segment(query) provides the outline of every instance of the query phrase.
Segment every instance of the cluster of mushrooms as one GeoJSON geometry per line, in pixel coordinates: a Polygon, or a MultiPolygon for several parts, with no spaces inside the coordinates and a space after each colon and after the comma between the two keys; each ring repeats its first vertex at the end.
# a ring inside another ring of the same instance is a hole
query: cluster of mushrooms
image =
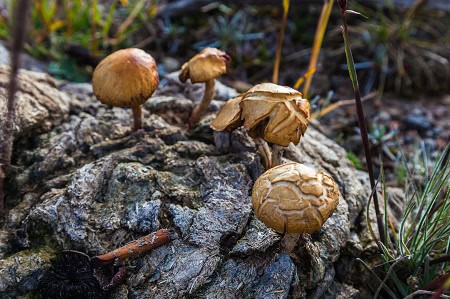
{"type": "MultiPolygon", "coordinates": [[[[224,104],[210,127],[216,131],[232,131],[242,126],[253,139],[262,159],[266,171],[256,180],[252,192],[252,205],[256,216],[270,228],[285,235],[285,249],[289,252],[294,248],[299,236],[304,233],[313,233],[319,231],[325,222],[337,207],[339,200],[338,187],[331,176],[299,163],[282,163],[283,149],[291,143],[298,145],[310,122],[310,104],[297,90],[271,83],[261,83],[224,104]]],[[[53,298],[60,298],[61,293],[84,294],[91,291],[92,298],[99,298],[104,291],[119,283],[125,275],[125,268],[113,272],[112,278],[105,280],[103,273],[107,267],[132,255],[136,255],[165,244],[174,239],[174,235],[165,230],[159,230],[110,253],[92,258],[76,251],[65,251],[42,279],[41,286],[43,292],[53,298]],[[73,281],[73,283],[51,284],[56,280],[73,281]]],[[[133,131],[142,129],[142,110],[141,105],[149,99],[157,88],[159,80],[156,64],[152,56],[140,49],[131,48],[118,51],[106,57],[96,68],[93,75],[93,91],[98,100],[105,104],[118,107],[131,108],[134,121],[133,131]]],[[[203,98],[198,106],[194,108],[188,121],[189,128],[193,127],[205,113],[214,95],[214,80],[226,72],[226,65],[232,60],[225,52],[214,48],[206,48],[183,65],[179,77],[183,83],[190,79],[192,83],[205,83],[205,89],[203,98]]]]}
{"type": "MultiPolygon", "coordinates": [[[[332,177],[322,172],[317,172],[311,168],[298,163],[290,163],[282,164],[283,149],[291,143],[298,145],[309,124],[310,118],[310,105],[308,100],[303,98],[300,92],[291,88],[271,83],[261,83],[224,104],[210,127],[216,131],[232,131],[242,126],[253,139],[262,159],[266,172],[257,179],[253,187],[252,202],[256,216],[269,227],[281,233],[293,234],[312,233],[318,231],[336,208],[339,201],[339,191],[332,177]]],[[[106,57],[96,68],[93,77],[93,88],[95,96],[103,103],[114,106],[132,108],[134,120],[134,130],[142,129],[142,120],[141,105],[149,99],[158,86],[159,80],[155,61],[147,52],[132,48],[118,51],[106,57]]],[[[188,124],[191,129],[205,113],[214,95],[214,80],[226,72],[226,66],[232,60],[225,52],[214,48],[205,48],[182,66],[179,78],[183,83],[189,79],[193,83],[205,83],[205,89],[203,98],[199,105],[193,109],[188,124]]]]}

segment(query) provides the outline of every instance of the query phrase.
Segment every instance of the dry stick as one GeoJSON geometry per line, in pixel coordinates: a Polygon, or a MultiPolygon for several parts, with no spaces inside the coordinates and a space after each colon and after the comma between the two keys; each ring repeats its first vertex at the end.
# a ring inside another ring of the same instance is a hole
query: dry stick
{"type": "MultiPolygon", "coordinates": [[[[431,296],[439,293],[435,292],[422,290],[418,290],[405,297],[404,299],[412,299],[416,297],[414,296],[425,295],[429,295],[431,296]]],[[[438,298],[450,299],[450,296],[445,295],[440,293],[438,298]]]]}
{"type": "MultiPolygon", "coordinates": [[[[311,57],[309,64],[308,69],[309,70],[315,69],[317,66],[317,62],[323,39],[331,12],[333,5],[334,0],[325,0],[322,9],[320,17],[316,31],[314,39],[313,49],[311,57]]],[[[308,98],[308,96],[313,76],[312,74],[311,76],[307,77],[303,91],[304,98],[308,98]]]]}
{"type": "Polygon", "coordinates": [[[119,27],[114,37],[110,42],[112,45],[116,45],[122,41],[124,37],[123,33],[127,30],[129,26],[133,24],[133,22],[136,18],[146,3],[148,1],[142,0],[140,0],[134,7],[130,14],[128,16],[125,20],[119,27]]]}
{"type": "Polygon", "coordinates": [[[66,24],[67,28],[66,33],[68,37],[72,36],[72,21],[69,13],[71,10],[72,0],[65,0],[65,9],[67,13],[66,14],[66,24]]]}
{"type": "Polygon", "coordinates": [[[27,30],[27,15],[30,4],[30,0],[19,0],[16,5],[16,9],[14,18],[15,22],[14,23],[13,40],[11,50],[11,59],[10,82],[8,89],[7,112],[5,121],[3,125],[3,131],[0,137],[1,142],[0,147],[0,214],[4,212],[4,208],[5,190],[4,192],[6,173],[9,169],[12,154],[13,138],[13,128],[15,121],[15,94],[17,87],[17,75],[20,64],[20,55],[23,49],[27,30]]]}
{"type": "MultiPolygon", "coordinates": [[[[343,29],[344,41],[346,45],[346,53],[347,63],[349,67],[349,72],[353,86],[355,98],[355,103],[357,110],[357,114],[364,151],[367,165],[370,183],[372,190],[375,188],[375,180],[373,170],[373,166],[367,128],[362,104],[360,91],[352,56],[347,26],[346,15],[347,1],[342,0],[337,2],[340,5],[343,19],[344,27],[343,29]]],[[[375,191],[373,197],[378,229],[381,243],[385,245],[385,237],[383,221],[376,192],[375,191]]]]}
{"type": "Polygon", "coordinates": [[[282,24],[280,29],[278,41],[276,51],[274,67],[273,72],[272,82],[276,84],[278,84],[279,75],[279,71],[281,55],[281,51],[284,38],[287,19],[289,8],[289,4],[290,0],[283,0],[283,13],[282,24]]]}
{"type": "Polygon", "coordinates": [[[92,42],[92,51],[93,55],[96,55],[98,51],[98,45],[96,37],[97,30],[96,25],[96,16],[97,4],[97,0],[92,0],[91,6],[92,22],[91,34],[92,42]]]}
{"type": "MultiPolygon", "coordinates": [[[[351,99],[347,100],[340,100],[330,105],[319,111],[312,114],[311,117],[312,119],[316,119],[320,117],[322,117],[327,114],[342,106],[349,105],[353,104],[355,101],[355,99],[351,99]]],[[[364,102],[376,96],[377,92],[372,92],[368,94],[361,98],[361,101],[364,102]]]]}
{"type": "Polygon", "coordinates": [[[170,242],[176,238],[175,234],[171,231],[166,229],[162,229],[142,237],[138,239],[127,244],[126,245],[108,253],[98,256],[92,258],[92,262],[97,265],[107,265],[115,263],[117,261],[122,261],[130,257],[138,255],[149,250],[154,249],[170,242]]]}

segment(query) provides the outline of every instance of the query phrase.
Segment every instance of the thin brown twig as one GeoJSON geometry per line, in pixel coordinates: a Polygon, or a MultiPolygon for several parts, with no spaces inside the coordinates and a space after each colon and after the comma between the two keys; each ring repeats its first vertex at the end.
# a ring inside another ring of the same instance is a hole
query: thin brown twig
{"type": "Polygon", "coordinates": [[[378,298],[379,295],[381,291],[386,283],[386,282],[389,278],[391,274],[394,269],[395,266],[404,259],[408,257],[404,256],[402,257],[401,257],[397,260],[390,266],[388,271],[385,277],[381,282],[374,296],[375,299],[378,298]]]}
{"type": "MultiPolygon", "coordinates": [[[[324,2],[321,13],[319,21],[317,27],[314,39],[313,49],[311,57],[308,68],[308,70],[315,69],[317,68],[317,62],[319,54],[322,44],[324,36],[326,30],[333,5],[334,0],[324,0],[324,2]]],[[[310,87],[312,82],[313,74],[309,77],[307,77],[303,91],[303,97],[308,98],[310,87]]]]}
{"type": "Polygon", "coordinates": [[[96,265],[105,265],[112,264],[118,261],[122,261],[130,257],[139,255],[152,249],[154,249],[170,242],[176,238],[175,232],[167,229],[161,229],[161,230],[151,233],[129,243],[115,250],[102,255],[98,256],[92,258],[92,262],[96,265]]]}
{"type": "Polygon", "coordinates": [[[91,11],[92,25],[91,30],[92,30],[91,34],[92,42],[92,51],[93,55],[97,55],[98,51],[98,44],[96,36],[97,32],[96,23],[97,1],[98,0],[92,0],[91,6],[92,4],[91,11]]]}
{"type": "Polygon", "coordinates": [[[280,65],[281,53],[284,37],[288,14],[289,8],[289,4],[290,0],[283,0],[283,12],[282,23],[279,34],[277,46],[276,51],[274,67],[273,72],[272,82],[276,84],[278,84],[279,76],[279,69],[280,65]]]}
{"type": "Polygon", "coordinates": [[[14,20],[13,37],[11,49],[11,58],[10,81],[8,88],[8,93],[6,117],[3,126],[3,131],[0,137],[0,160],[3,161],[0,165],[0,214],[4,212],[5,184],[6,175],[9,169],[12,153],[14,124],[15,122],[15,95],[17,88],[17,76],[20,65],[20,55],[23,49],[25,41],[27,29],[27,16],[30,5],[30,0],[19,0],[16,5],[15,15],[14,20]]]}
{"type": "MultiPolygon", "coordinates": [[[[319,111],[312,114],[310,118],[316,119],[325,115],[329,113],[342,106],[351,105],[355,103],[355,99],[347,99],[345,100],[340,100],[330,105],[319,111]]],[[[375,91],[368,94],[361,98],[361,101],[364,102],[376,96],[377,92],[375,91]]]]}
{"type": "Polygon", "coordinates": [[[450,261],[450,254],[446,254],[444,255],[439,257],[431,260],[430,263],[430,265],[433,265],[443,263],[449,263],[450,261]]]}
{"type": "MultiPolygon", "coordinates": [[[[421,295],[434,295],[437,293],[435,292],[422,290],[418,290],[403,298],[406,299],[412,299],[416,296],[421,295]]],[[[450,299],[450,296],[442,294],[439,295],[441,296],[437,298],[439,298],[450,299]]]]}

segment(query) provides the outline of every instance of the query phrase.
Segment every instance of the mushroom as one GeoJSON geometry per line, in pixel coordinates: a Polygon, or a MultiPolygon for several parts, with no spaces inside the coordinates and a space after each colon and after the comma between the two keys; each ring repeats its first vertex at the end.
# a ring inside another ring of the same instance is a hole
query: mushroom
{"type": "Polygon", "coordinates": [[[280,233],[288,234],[296,234],[297,238],[293,240],[294,244],[286,245],[292,251],[293,247],[301,234],[306,233],[310,234],[319,231],[326,221],[338,206],[339,200],[339,189],[331,176],[323,172],[317,172],[313,169],[300,163],[291,162],[271,168],[261,175],[256,181],[253,187],[252,194],[252,205],[257,218],[261,220],[267,226],[280,233]]]}
{"type": "Polygon", "coordinates": [[[208,107],[214,95],[214,87],[215,83],[214,79],[226,73],[226,66],[231,60],[230,56],[223,51],[213,48],[206,48],[190,59],[187,63],[183,64],[179,77],[180,81],[183,83],[190,79],[192,83],[205,83],[205,89],[203,98],[199,105],[193,109],[192,113],[189,119],[189,126],[192,127],[198,122],[208,107]]]}
{"type": "Polygon", "coordinates": [[[139,49],[132,48],[117,51],[111,54],[101,61],[94,70],[92,83],[93,87],[93,91],[98,100],[105,104],[113,106],[131,108],[134,120],[134,130],[142,129],[142,110],[141,105],[147,101],[155,91],[159,83],[159,79],[155,61],[151,55],[139,49]]]}
{"type": "Polygon", "coordinates": [[[217,115],[211,126],[215,131],[233,130],[242,125],[247,129],[250,136],[254,138],[262,155],[266,169],[281,164],[282,148],[288,146],[290,142],[296,145],[300,142],[301,137],[306,130],[310,120],[310,105],[308,100],[302,98],[302,94],[296,90],[291,88],[270,83],[262,83],[255,86],[245,93],[234,99],[228,101],[221,109],[217,115]],[[270,156],[264,148],[262,139],[271,144],[273,152],[270,156]]]}
{"type": "Polygon", "coordinates": [[[52,263],[51,268],[47,270],[40,280],[39,285],[39,289],[44,298],[60,299],[75,298],[73,299],[86,298],[106,298],[107,291],[122,283],[126,274],[126,267],[120,267],[116,273],[114,270],[118,263],[132,256],[138,255],[150,250],[166,244],[175,239],[175,234],[169,230],[163,229],[145,236],[109,253],[91,258],[84,253],[72,250],[64,250],[59,255],[52,263]]]}

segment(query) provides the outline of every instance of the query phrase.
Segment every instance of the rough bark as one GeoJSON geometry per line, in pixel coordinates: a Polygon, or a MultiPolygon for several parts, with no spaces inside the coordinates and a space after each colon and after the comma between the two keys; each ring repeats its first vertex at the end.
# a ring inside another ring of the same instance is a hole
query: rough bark
{"type": "MultiPolygon", "coordinates": [[[[10,211],[0,235],[0,298],[14,298],[34,291],[38,280],[59,249],[75,249],[94,255],[102,254],[160,228],[174,228],[179,238],[170,244],[126,263],[130,266],[127,282],[112,292],[112,298],[295,298],[349,298],[361,294],[344,279],[352,273],[348,261],[371,244],[366,231],[360,223],[369,190],[367,181],[351,167],[344,150],[311,126],[298,147],[291,146],[285,152],[285,160],[299,161],[331,174],[340,187],[340,204],[319,233],[303,236],[291,255],[283,251],[280,235],[269,229],[254,216],[251,207],[251,190],[253,182],[264,170],[251,138],[241,130],[225,135],[227,147],[218,149],[214,144],[214,135],[209,126],[213,117],[205,117],[192,132],[186,132],[186,123],[193,105],[183,94],[190,93],[171,81],[143,106],[143,129],[124,137],[130,127],[129,110],[104,106],[92,97],[89,85],[61,85],[68,93],[58,91],[54,81],[47,76],[23,72],[20,77],[19,102],[28,103],[17,111],[18,122],[14,160],[19,169],[10,186],[8,195],[16,205],[10,211]],[[31,91],[23,91],[26,85],[31,91]]],[[[224,97],[224,91],[216,90],[216,95],[224,97]]]]}

